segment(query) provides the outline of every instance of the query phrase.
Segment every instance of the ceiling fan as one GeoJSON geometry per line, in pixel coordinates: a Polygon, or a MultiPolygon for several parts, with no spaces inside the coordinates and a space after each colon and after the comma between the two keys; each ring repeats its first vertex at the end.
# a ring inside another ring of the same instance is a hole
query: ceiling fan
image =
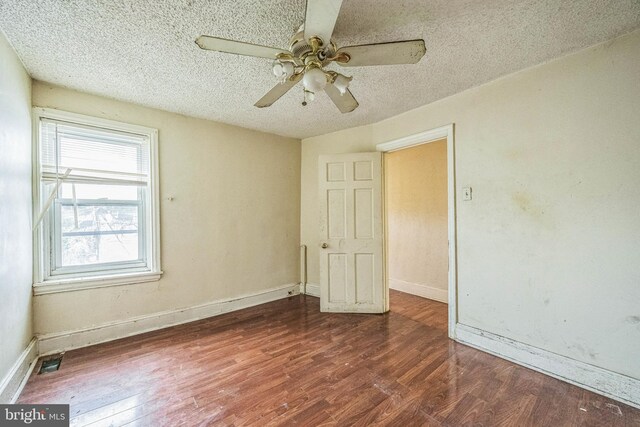
{"type": "Polygon", "coordinates": [[[304,105],[313,100],[318,93],[324,91],[342,113],[352,112],[359,104],[348,89],[349,84],[352,78],[325,68],[329,63],[334,62],[344,67],[417,63],[425,53],[425,43],[422,39],[343,47],[338,48],[331,38],[341,5],[343,0],[307,0],[306,7],[305,21],[299,29],[291,38],[288,50],[258,45],[204,35],[197,38],[196,43],[202,49],[264,58],[273,60],[273,73],[280,79],[280,83],[273,88],[254,105],[261,108],[270,106],[297,84],[301,79],[304,87],[304,105]]]}

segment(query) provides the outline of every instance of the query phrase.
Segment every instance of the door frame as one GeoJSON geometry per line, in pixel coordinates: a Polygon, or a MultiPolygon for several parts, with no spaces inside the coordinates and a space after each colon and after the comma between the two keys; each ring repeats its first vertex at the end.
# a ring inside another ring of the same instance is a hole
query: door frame
{"type": "MultiPolygon", "coordinates": [[[[448,336],[455,340],[455,327],[458,322],[457,299],[457,276],[456,221],[455,172],[454,129],[454,124],[452,123],[444,126],[407,136],[382,143],[376,145],[376,150],[384,153],[388,153],[444,139],[447,141],[447,150],[448,220],[448,315],[448,336]]],[[[386,207],[384,211],[385,233],[384,237],[385,253],[385,277],[386,299],[389,300],[389,283],[386,251],[387,246],[386,207]]],[[[383,183],[385,196],[386,194],[386,179],[383,183]]]]}

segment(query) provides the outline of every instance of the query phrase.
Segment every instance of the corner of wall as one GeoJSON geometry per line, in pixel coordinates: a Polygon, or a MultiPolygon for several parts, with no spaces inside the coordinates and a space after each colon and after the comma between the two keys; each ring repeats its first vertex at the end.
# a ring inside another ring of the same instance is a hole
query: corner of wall
{"type": "Polygon", "coordinates": [[[32,210],[31,101],[31,80],[20,59],[2,33],[0,33],[0,87],[1,98],[0,103],[0,164],[0,179],[3,189],[3,207],[0,211],[0,262],[5,264],[0,270],[0,341],[2,345],[0,356],[0,402],[10,402],[23,380],[25,374],[37,356],[36,342],[33,337],[32,276],[32,210]]]}

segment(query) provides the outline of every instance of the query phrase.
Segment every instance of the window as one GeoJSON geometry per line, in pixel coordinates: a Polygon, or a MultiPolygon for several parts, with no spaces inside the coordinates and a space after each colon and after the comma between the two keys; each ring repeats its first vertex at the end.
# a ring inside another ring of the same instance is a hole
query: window
{"type": "Polygon", "coordinates": [[[37,153],[34,170],[36,247],[37,256],[36,293],[46,293],[89,287],[157,280],[160,276],[157,183],[157,130],[47,109],[35,109],[37,153]]]}

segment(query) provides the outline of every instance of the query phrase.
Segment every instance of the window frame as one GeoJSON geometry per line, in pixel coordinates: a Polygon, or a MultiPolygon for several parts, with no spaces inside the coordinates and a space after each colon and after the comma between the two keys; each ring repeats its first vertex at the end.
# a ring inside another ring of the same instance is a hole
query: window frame
{"type": "Polygon", "coordinates": [[[34,238],[34,280],[33,289],[35,295],[155,281],[161,279],[159,191],[158,156],[158,133],[157,129],[48,108],[33,107],[33,166],[32,170],[34,238]],[[55,254],[51,247],[52,240],[57,240],[52,234],[52,221],[61,204],[61,199],[57,199],[43,216],[41,224],[34,224],[42,210],[42,194],[40,148],[40,123],[42,119],[48,119],[67,122],[73,125],[88,126],[108,131],[132,133],[147,139],[149,147],[149,181],[146,192],[147,196],[127,204],[137,203],[144,208],[145,215],[139,216],[139,238],[145,241],[138,246],[143,248],[143,254],[146,258],[146,262],[136,261],[125,261],[111,264],[103,268],[96,268],[96,264],[88,266],[53,268],[57,263],[56,258],[60,254],[55,254]]]}

